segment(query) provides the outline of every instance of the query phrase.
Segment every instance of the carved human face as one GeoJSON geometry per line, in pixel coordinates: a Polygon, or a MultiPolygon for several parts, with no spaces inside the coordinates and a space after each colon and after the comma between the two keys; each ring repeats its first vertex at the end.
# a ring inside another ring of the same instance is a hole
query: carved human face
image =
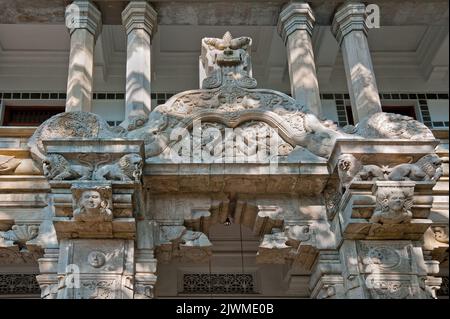
{"type": "Polygon", "coordinates": [[[81,199],[81,206],[89,210],[96,209],[100,208],[102,200],[99,192],[91,190],[92,191],[87,191],[83,192],[81,199]]]}
{"type": "Polygon", "coordinates": [[[401,192],[395,192],[389,196],[388,203],[390,210],[395,211],[399,211],[403,209],[405,202],[406,199],[404,194],[401,192]]]}

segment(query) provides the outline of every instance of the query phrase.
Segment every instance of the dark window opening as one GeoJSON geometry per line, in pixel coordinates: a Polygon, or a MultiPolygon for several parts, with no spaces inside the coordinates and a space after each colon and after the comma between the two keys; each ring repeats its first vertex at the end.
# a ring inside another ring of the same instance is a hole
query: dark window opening
{"type": "Polygon", "coordinates": [[[392,113],[408,116],[414,118],[412,119],[417,119],[414,106],[382,106],[382,108],[383,112],[392,113]]]}
{"type": "Polygon", "coordinates": [[[3,124],[5,126],[38,126],[46,120],[51,117],[62,112],[64,112],[65,108],[64,106],[6,106],[5,109],[3,124]]]}
{"type": "MultiPolygon", "coordinates": [[[[383,112],[392,113],[403,115],[411,117],[416,120],[417,120],[417,118],[414,106],[382,106],[382,110],[383,112]]],[[[354,125],[354,122],[351,105],[347,105],[346,108],[347,118],[348,124],[353,125],[354,125]]]]}

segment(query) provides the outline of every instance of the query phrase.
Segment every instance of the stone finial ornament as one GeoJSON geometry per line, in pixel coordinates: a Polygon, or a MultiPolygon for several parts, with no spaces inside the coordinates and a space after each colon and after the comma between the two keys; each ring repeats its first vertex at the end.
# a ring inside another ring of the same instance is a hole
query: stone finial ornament
{"type": "Polygon", "coordinates": [[[31,240],[37,237],[39,232],[39,225],[13,225],[10,231],[0,231],[0,239],[11,242],[11,243],[19,245],[20,247],[24,247],[27,241],[31,240]]]}

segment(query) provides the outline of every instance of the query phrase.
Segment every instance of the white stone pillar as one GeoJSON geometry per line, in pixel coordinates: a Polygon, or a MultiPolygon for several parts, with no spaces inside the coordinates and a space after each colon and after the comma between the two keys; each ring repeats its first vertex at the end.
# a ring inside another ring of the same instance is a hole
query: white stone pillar
{"type": "Polygon", "coordinates": [[[76,0],[66,8],[66,25],[70,32],[70,52],[67,87],[66,112],[75,111],[83,111],[90,112],[91,110],[93,85],[94,52],[95,42],[101,30],[101,13],[89,0],[76,0]]]}
{"type": "Polygon", "coordinates": [[[298,103],[318,116],[322,115],[320,96],[313,51],[311,37],[315,19],[312,11],[308,3],[292,2],[285,7],[280,14],[278,22],[278,31],[286,46],[292,97],[298,101],[298,103]]]}
{"type": "Polygon", "coordinates": [[[378,112],[382,112],[380,100],[367,39],[367,29],[365,5],[360,3],[348,3],[341,6],[334,16],[332,27],[332,31],[341,47],[349,92],[355,124],[364,118],[378,112]]]}
{"type": "Polygon", "coordinates": [[[126,77],[126,96],[125,119],[123,126],[127,128],[130,118],[138,116],[146,116],[151,110],[151,37],[154,30],[156,28],[157,14],[150,4],[144,1],[131,1],[127,6],[122,13],[122,20],[127,32],[127,54],[126,77]]]}

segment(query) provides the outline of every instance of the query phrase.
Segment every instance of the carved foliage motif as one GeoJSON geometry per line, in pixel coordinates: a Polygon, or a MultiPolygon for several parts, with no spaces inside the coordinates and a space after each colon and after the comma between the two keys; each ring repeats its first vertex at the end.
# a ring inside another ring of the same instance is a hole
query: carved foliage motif
{"type": "MultiPolygon", "coordinates": [[[[186,140],[182,140],[171,147],[165,154],[169,160],[174,160],[179,157],[180,162],[187,159],[191,161],[194,154],[201,154],[202,162],[228,162],[251,161],[264,162],[272,160],[274,156],[287,156],[294,149],[291,145],[283,140],[274,129],[264,122],[249,121],[244,123],[234,130],[229,129],[224,125],[219,123],[201,122],[201,140],[194,148],[192,152],[189,150],[190,144],[186,140]]],[[[191,133],[191,142],[194,138],[193,133],[191,133]]]]}
{"type": "Polygon", "coordinates": [[[373,299],[404,299],[414,294],[412,286],[410,282],[408,281],[395,280],[381,279],[382,280],[372,277],[366,283],[371,287],[370,292],[373,299]]]}
{"type": "Polygon", "coordinates": [[[183,279],[183,293],[194,294],[205,294],[209,293],[222,294],[250,294],[255,293],[254,287],[255,289],[254,279],[252,274],[184,274],[183,279]]]}
{"type": "Polygon", "coordinates": [[[42,255],[42,250],[35,241],[39,233],[39,225],[13,225],[10,231],[0,231],[0,263],[5,264],[24,264],[35,263],[42,255]]]}
{"type": "Polygon", "coordinates": [[[113,280],[94,280],[90,281],[83,281],[81,284],[81,289],[83,292],[82,299],[113,299],[115,296],[114,292],[115,290],[116,282],[113,280]]]}
{"type": "Polygon", "coordinates": [[[433,230],[435,240],[442,243],[447,244],[449,243],[449,229],[448,225],[446,226],[432,226],[432,232],[433,230]]]}
{"type": "Polygon", "coordinates": [[[137,282],[139,283],[135,283],[134,288],[134,299],[150,299],[154,298],[154,285],[150,284],[141,283],[137,282]]]}
{"type": "Polygon", "coordinates": [[[281,264],[286,263],[287,260],[291,260],[295,261],[298,257],[302,257],[299,253],[299,244],[309,242],[313,235],[313,231],[309,225],[293,225],[291,226],[286,226],[283,231],[275,230],[270,234],[265,235],[258,249],[257,260],[260,263],[277,263],[281,264]]]}
{"type": "Polygon", "coordinates": [[[37,237],[39,232],[39,225],[13,225],[11,230],[7,231],[0,231],[0,247],[4,246],[18,245],[20,249],[24,249],[27,242],[37,237]]]}

